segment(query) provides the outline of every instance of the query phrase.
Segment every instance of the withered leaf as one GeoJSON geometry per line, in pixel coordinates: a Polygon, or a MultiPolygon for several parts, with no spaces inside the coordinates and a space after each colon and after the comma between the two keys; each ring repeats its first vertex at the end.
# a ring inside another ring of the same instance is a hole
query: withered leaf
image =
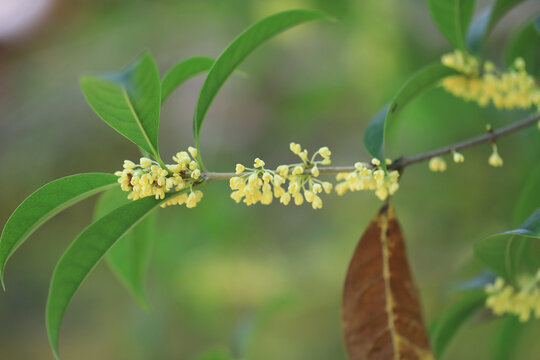
{"type": "Polygon", "coordinates": [[[342,323],[347,354],[350,360],[433,360],[434,356],[431,350],[427,333],[422,317],[421,308],[417,292],[408,263],[404,240],[392,207],[384,205],[361,238],[350,263],[345,283],[342,307],[342,323]]]}

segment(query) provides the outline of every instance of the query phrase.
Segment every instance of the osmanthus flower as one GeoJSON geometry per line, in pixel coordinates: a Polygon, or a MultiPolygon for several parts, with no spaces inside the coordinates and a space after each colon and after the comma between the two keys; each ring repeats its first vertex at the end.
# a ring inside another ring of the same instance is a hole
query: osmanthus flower
{"type": "Polygon", "coordinates": [[[533,316],[540,320],[540,271],[538,271],[536,276],[522,277],[518,282],[517,286],[509,285],[501,278],[497,278],[495,282],[486,286],[485,289],[488,295],[486,302],[486,306],[492,310],[494,314],[500,316],[506,314],[510,314],[518,316],[521,322],[526,322],[533,316]]]}
{"type": "Polygon", "coordinates": [[[458,152],[454,151],[452,152],[453,160],[456,163],[463,163],[465,160],[464,155],[458,152]]]}
{"type": "MultiPolygon", "coordinates": [[[[358,191],[367,190],[374,191],[376,196],[383,201],[389,196],[393,195],[399,189],[399,172],[396,170],[386,172],[380,167],[381,163],[378,159],[372,159],[371,164],[359,162],[355,163],[355,170],[351,172],[337,173],[336,180],[342,181],[336,185],[336,191],[338,195],[342,195],[349,191],[358,191]]],[[[386,164],[390,165],[391,161],[387,159],[386,164]]]]}
{"type": "Polygon", "coordinates": [[[441,60],[443,64],[459,71],[463,74],[450,76],[442,80],[441,85],[447,91],[468,101],[473,101],[483,107],[493,104],[496,108],[509,110],[518,109],[528,109],[535,106],[540,112],[540,89],[536,84],[534,78],[525,71],[525,61],[521,58],[517,58],[511,67],[505,71],[496,68],[494,64],[488,61],[484,63],[483,72],[477,59],[458,50],[452,53],[444,55],[441,60]]]}
{"type": "Polygon", "coordinates": [[[492,144],[492,153],[489,158],[488,161],[489,165],[493,166],[494,167],[499,167],[503,166],[503,160],[500,156],[498,152],[498,149],[496,144],[492,144]]]}
{"type": "Polygon", "coordinates": [[[290,150],[301,159],[300,163],[278,166],[276,170],[265,169],[265,162],[259,158],[255,159],[253,168],[247,168],[241,164],[236,164],[236,175],[230,179],[230,186],[233,191],[230,197],[238,203],[242,201],[248,206],[259,203],[266,205],[271,204],[274,198],[279,199],[282,204],[287,205],[293,200],[296,205],[302,205],[304,201],[310,203],[314,209],[320,209],[323,204],[319,194],[323,192],[330,193],[333,184],[316,179],[320,174],[319,165],[327,165],[331,163],[330,157],[332,152],[326,147],[322,147],[309,158],[308,151],[302,149],[299,144],[291,143],[290,150]]]}
{"type": "MultiPolygon", "coordinates": [[[[442,172],[446,171],[447,167],[446,161],[441,157],[437,156],[432,158],[431,158],[428,165],[430,170],[434,172],[442,172]]],[[[455,161],[458,162],[460,161],[455,161]]]]}
{"type": "Polygon", "coordinates": [[[167,170],[160,167],[158,163],[145,157],[140,158],[138,165],[128,159],[124,161],[123,170],[115,173],[119,178],[118,182],[121,186],[122,190],[129,192],[128,198],[134,200],[150,196],[154,196],[157,199],[164,199],[166,193],[190,188],[190,193],[183,193],[169,199],[161,205],[163,207],[177,204],[181,205],[185,203],[188,208],[195,207],[201,199],[203,195],[201,191],[193,191],[192,186],[198,182],[201,174],[197,160],[197,150],[190,146],[187,151],[178,152],[173,158],[175,164],[166,164],[167,170]]]}

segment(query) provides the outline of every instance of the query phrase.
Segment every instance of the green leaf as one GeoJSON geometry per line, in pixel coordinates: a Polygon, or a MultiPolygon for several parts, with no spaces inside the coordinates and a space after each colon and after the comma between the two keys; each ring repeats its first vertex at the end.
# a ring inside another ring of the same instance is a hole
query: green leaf
{"type": "Polygon", "coordinates": [[[431,342],[435,356],[438,360],[442,355],[454,336],[462,325],[477,311],[483,307],[487,296],[486,292],[482,289],[465,292],[461,299],[444,311],[431,325],[429,329],[430,337],[431,342]]]}
{"type": "Polygon", "coordinates": [[[492,342],[493,345],[491,353],[492,353],[491,360],[504,360],[515,359],[514,355],[517,349],[522,333],[526,326],[526,324],[520,322],[518,317],[514,315],[507,315],[502,318],[502,322],[499,326],[492,342]]]}
{"type": "Polygon", "coordinates": [[[35,191],[20,204],[7,221],[0,237],[0,277],[4,287],[4,270],[6,262],[19,246],[41,225],[58,213],[68,207],[92,195],[117,185],[117,178],[114,174],[98,173],[88,173],[69,176],[52,181],[35,191]]]}
{"type": "Polygon", "coordinates": [[[121,134],[152,155],[156,160],[160,161],[158,149],[158,134],[161,100],[161,87],[158,69],[153,58],[149,53],[145,52],[120,72],[99,76],[83,76],[80,81],[81,87],[88,103],[103,120],[121,134]]]}
{"type": "Polygon", "coordinates": [[[536,209],[540,207],[540,167],[534,167],[530,169],[525,182],[521,189],[522,189],[518,200],[514,217],[514,224],[521,224],[536,209]]]}
{"type": "Polygon", "coordinates": [[[428,0],[429,9],[433,19],[443,34],[454,47],[462,50],[466,50],[465,39],[468,27],[474,13],[475,1],[473,0],[428,0]]]}
{"type": "Polygon", "coordinates": [[[488,37],[491,31],[502,17],[515,6],[523,2],[525,0],[495,0],[492,6],[484,10],[477,15],[472,22],[467,35],[467,43],[470,49],[478,53],[481,49],[483,44],[488,37]]]}
{"type": "Polygon", "coordinates": [[[540,15],[537,15],[518,29],[516,33],[512,37],[505,51],[505,60],[507,65],[511,65],[517,57],[521,57],[525,62],[527,72],[534,76],[540,76],[540,15]]]}
{"type": "Polygon", "coordinates": [[[386,126],[386,121],[389,108],[391,104],[386,104],[374,117],[370,122],[367,127],[364,133],[364,144],[366,148],[370,155],[376,158],[381,160],[381,164],[385,163],[382,159],[385,159],[384,154],[384,146],[386,126]]]}
{"type": "Polygon", "coordinates": [[[190,78],[209,70],[214,63],[214,59],[202,56],[196,56],[181,61],[175,65],[166,73],[161,82],[161,103],[163,103],[174,90],[183,83],[190,78]]]}
{"type": "Polygon", "coordinates": [[[386,129],[393,123],[398,115],[409,102],[425,90],[435,85],[442,79],[451,75],[457,74],[457,71],[441,64],[433,64],[424,68],[412,76],[401,88],[394,97],[392,101],[380,110],[368,125],[364,134],[364,144],[370,155],[380,160],[384,165],[384,146],[386,129]]]}
{"type": "Polygon", "coordinates": [[[265,18],[251,26],[231,42],[225,50],[216,60],[205,80],[198,98],[194,119],[194,132],[197,148],[199,148],[199,143],[200,133],[204,119],[213,100],[224,83],[232,73],[245,58],[261,44],[279,33],[289,28],[311,20],[322,19],[329,19],[329,16],[321,12],[312,10],[290,10],[275,14],[265,18]]]}
{"type": "Polygon", "coordinates": [[[119,207],[99,219],[84,229],[64,253],[58,262],[52,276],[46,308],[46,323],[49,341],[54,354],[58,360],[58,341],[60,326],[67,307],[73,296],[84,280],[105,254],[114,244],[118,240],[141,221],[164,200],[157,200],[152,197],[147,197],[119,207]]]}
{"type": "Polygon", "coordinates": [[[517,276],[524,272],[534,271],[537,268],[540,261],[540,252],[538,248],[538,243],[530,240],[540,238],[540,207],[517,229],[493,235],[486,238],[476,243],[474,249],[476,258],[489,268],[515,285],[517,276]]]}
{"type": "MultiPolygon", "coordinates": [[[[144,294],[144,282],[145,272],[148,265],[155,236],[155,223],[156,213],[152,213],[139,223],[125,235],[116,242],[106,254],[106,259],[109,266],[113,272],[120,280],[144,309],[148,309],[148,303],[144,294]]],[[[113,210],[132,201],[127,198],[126,193],[119,188],[115,188],[108,191],[101,195],[97,203],[94,217],[95,221],[113,210]]]]}

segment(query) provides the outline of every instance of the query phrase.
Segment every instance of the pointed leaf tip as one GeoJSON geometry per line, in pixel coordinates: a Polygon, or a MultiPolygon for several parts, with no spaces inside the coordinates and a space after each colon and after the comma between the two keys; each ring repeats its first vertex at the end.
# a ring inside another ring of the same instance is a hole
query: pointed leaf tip
{"type": "Polygon", "coordinates": [[[121,134],[149,153],[159,161],[158,140],[158,132],[161,102],[161,85],[158,68],[153,58],[149,52],[144,52],[121,71],[99,76],[83,76],[80,81],[81,88],[88,103],[101,119],[121,134]]]}
{"type": "Polygon", "coordinates": [[[196,107],[193,125],[196,145],[199,145],[200,132],[206,115],[212,103],[218,92],[232,73],[240,64],[250,54],[263,43],[271,38],[287,29],[308,21],[320,19],[331,19],[328,15],[322,12],[314,10],[295,9],[282,12],[269,16],[252,25],[232,41],[220,56],[216,60],[209,72],[204,82],[200,92],[196,107]]]}
{"type": "Polygon", "coordinates": [[[420,302],[408,263],[403,237],[392,208],[385,204],[363,234],[351,260],[347,273],[343,295],[342,312],[342,325],[347,353],[350,359],[358,359],[375,360],[392,358],[434,360],[423,321],[420,302]]]}

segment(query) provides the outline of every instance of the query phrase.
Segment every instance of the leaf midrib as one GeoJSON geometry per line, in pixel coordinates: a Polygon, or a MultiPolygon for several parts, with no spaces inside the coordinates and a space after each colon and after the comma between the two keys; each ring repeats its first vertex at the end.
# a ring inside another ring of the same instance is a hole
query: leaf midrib
{"type": "Polygon", "coordinates": [[[121,87],[122,93],[129,108],[136,122],[151,150],[152,154],[155,158],[157,160],[159,160],[159,155],[154,147],[152,142],[151,142],[145,129],[143,126],[141,121],[139,117],[134,108],[128,93],[126,87],[122,85],[121,87]]]}
{"type": "Polygon", "coordinates": [[[13,247],[9,249],[9,253],[4,262],[0,266],[0,276],[3,285],[3,277],[5,266],[11,257],[17,249],[21,246],[23,242],[22,240],[26,239],[34,233],[37,229],[60,211],[72,205],[82,199],[91,196],[95,194],[113,187],[118,185],[115,183],[104,185],[87,192],[81,194],[65,202],[60,205],[55,207],[46,213],[42,217],[19,236],[13,247]]]}

